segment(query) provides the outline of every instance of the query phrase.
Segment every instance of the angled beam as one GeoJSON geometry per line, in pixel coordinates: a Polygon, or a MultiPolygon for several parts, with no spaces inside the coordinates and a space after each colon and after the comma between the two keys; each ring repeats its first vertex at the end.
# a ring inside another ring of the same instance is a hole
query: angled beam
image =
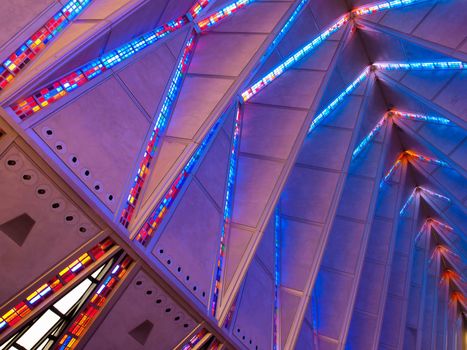
{"type": "Polygon", "coordinates": [[[420,100],[424,104],[435,111],[435,112],[445,116],[445,117],[453,122],[463,129],[467,129],[467,123],[466,121],[450,112],[433,102],[420,95],[415,91],[405,86],[399,82],[389,76],[383,72],[378,73],[378,78],[382,80],[386,84],[393,89],[416,100],[420,100]]]}
{"type": "Polygon", "coordinates": [[[399,184],[397,186],[397,197],[393,215],[393,224],[391,232],[391,236],[389,246],[388,258],[385,265],[386,267],[382,285],[380,289],[382,292],[376,316],[375,324],[376,323],[372,349],[377,349],[379,346],[384,314],[388,292],[388,288],[392,263],[393,261],[397,235],[400,223],[401,217],[399,213],[399,209],[403,201],[403,194],[406,186],[407,172],[407,165],[405,160],[401,172],[399,184]]]}
{"type": "MultiPolygon", "coordinates": [[[[360,129],[367,107],[370,102],[370,95],[374,90],[374,86],[375,80],[371,77],[366,88],[361,102],[356,120],[349,143],[348,143],[345,157],[337,182],[331,206],[328,208],[325,222],[321,234],[320,247],[316,254],[315,261],[315,267],[308,277],[303,297],[305,303],[296,316],[296,320],[301,321],[297,324],[300,326],[303,321],[304,312],[299,312],[306,310],[312,298],[314,285],[322,266],[322,261],[325,251],[326,246],[329,242],[339,205],[343,197],[346,182],[349,176],[349,170],[352,159],[353,153],[359,134],[360,129]]],[[[339,344],[339,349],[343,349],[345,345],[345,340],[348,324],[350,323],[351,309],[352,302],[349,307],[343,312],[345,320],[341,332],[336,340],[339,344]]],[[[313,131],[324,117],[318,119],[319,115],[313,121],[309,130],[309,137],[314,137],[313,131]]],[[[377,192],[372,196],[372,201],[367,215],[367,219],[373,217],[372,212],[375,207],[377,192]]],[[[288,340],[286,348],[295,348],[296,337],[288,340]]],[[[319,339],[319,325],[318,325],[316,337],[319,339]]],[[[369,229],[370,225],[366,225],[364,229],[369,229]]],[[[297,327],[296,336],[301,327],[297,327]]],[[[379,170],[382,173],[382,164],[379,170]]],[[[317,302],[315,310],[319,307],[317,302]]],[[[387,152],[387,148],[383,151],[387,152]]],[[[376,174],[377,179],[379,174],[376,174]]]]}
{"type": "Polygon", "coordinates": [[[462,61],[467,61],[467,55],[455,49],[449,48],[439,44],[432,42],[410,35],[389,27],[376,23],[370,21],[366,19],[360,18],[356,18],[358,28],[364,31],[368,28],[374,31],[386,34],[396,39],[406,41],[413,44],[417,45],[436,52],[443,55],[449,56],[462,61]]]}
{"type": "Polygon", "coordinates": [[[463,199],[460,199],[453,193],[442,183],[435,178],[432,174],[428,173],[426,169],[423,167],[419,165],[417,161],[410,161],[410,164],[415,167],[415,169],[419,171],[422,175],[437,187],[441,189],[444,194],[456,205],[460,208],[464,208],[464,206],[461,201],[463,199]]]}
{"type": "Polygon", "coordinates": [[[431,150],[435,155],[441,159],[448,161],[449,165],[457,172],[467,179],[467,170],[464,166],[464,164],[458,163],[447,154],[442,151],[435,145],[422,136],[407,125],[407,122],[398,118],[394,118],[394,123],[398,126],[407,134],[418,143],[427,149],[431,150]]]}
{"type": "MultiPolygon", "coordinates": [[[[409,240],[406,251],[396,251],[398,260],[403,261],[400,257],[407,257],[406,263],[404,266],[406,273],[405,279],[402,282],[403,286],[401,295],[393,294],[391,295],[397,302],[401,304],[401,312],[399,315],[399,329],[390,335],[392,341],[396,340],[396,348],[399,349],[403,348],[404,344],[404,335],[410,292],[410,286],[412,277],[412,273],[414,265],[414,260],[416,245],[415,240],[418,232],[419,216],[419,201],[417,201],[411,218],[410,219],[409,237],[407,239],[407,231],[403,230],[398,230],[398,240],[409,240]]],[[[386,307],[385,311],[391,319],[391,322],[394,322],[395,314],[391,315],[392,311],[386,307]]],[[[391,270],[391,274],[400,272],[393,269],[395,264],[400,268],[400,263],[394,260],[391,270]]],[[[391,289],[391,282],[399,284],[399,280],[390,278],[390,282],[389,289],[391,289]]],[[[400,285],[393,285],[396,290],[400,285]]],[[[403,250],[406,244],[402,244],[403,250]]],[[[388,325],[389,329],[391,329],[392,325],[388,325]]],[[[385,328],[384,323],[382,328],[385,328]]]]}
{"type": "Polygon", "coordinates": [[[223,297],[224,299],[222,309],[219,309],[219,316],[220,324],[222,324],[228,313],[237,293],[241,283],[244,277],[265,229],[279,197],[295,162],[307,133],[308,125],[310,125],[313,117],[315,114],[330,78],[348,38],[349,30],[347,30],[345,34],[341,39],[338,47],[335,53],[328,70],[315,97],[303,124],[304,126],[300,130],[295,140],[290,153],[284,164],[281,172],[274,188],[265,206],[264,210],[256,227],[253,239],[243,256],[239,267],[233,275],[231,284],[223,297]]]}
{"type": "MultiPolygon", "coordinates": [[[[393,130],[392,125],[392,121],[388,119],[384,130],[382,131],[384,134],[382,142],[382,148],[378,163],[377,169],[374,175],[374,182],[369,207],[365,221],[361,242],[360,255],[356,265],[355,274],[353,278],[353,282],[347,307],[343,312],[344,322],[339,342],[338,349],[344,349],[346,344],[347,337],[349,330],[353,311],[356,300],[359,282],[360,281],[368,242],[375,215],[377,201],[379,193],[379,179],[383,176],[384,167],[390,147],[393,130]]],[[[353,159],[355,153],[353,151],[353,159]]],[[[349,291],[345,291],[345,293],[349,293],[349,291]]]]}

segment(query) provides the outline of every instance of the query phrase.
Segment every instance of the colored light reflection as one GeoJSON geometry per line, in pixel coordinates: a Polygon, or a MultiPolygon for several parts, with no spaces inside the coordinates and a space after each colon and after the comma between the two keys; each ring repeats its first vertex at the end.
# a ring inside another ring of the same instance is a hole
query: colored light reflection
{"type": "Polygon", "coordinates": [[[360,143],[355,149],[352,155],[352,159],[355,159],[362,151],[374,138],[379,132],[383,126],[387,118],[387,114],[385,114],[378,122],[375,126],[369,133],[360,143]]]}
{"type": "Polygon", "coordinates": [[[467,64],[463,62],[459,61],[440,61],[438,62],[382,62],[374,63],[373,66],[380,70],[440,70],[444,69],[449,70],[467,69],[467,64]]]}
{"type": "Polygon", "coordinates": [[[422,155],[419,154],[409,150],[405,151],[405,154],[411,158],[414,158],[420,161],[431,164],[444,167],[449,167],[448,163],[444,161],[437,159],[429,157],[422,155]]]}
{"type": "Polygon", "coordinates": [[[183,188],[184,185],[204,152],[207,148],[222,123],[220,118],[211,129],[190,159],[180,173],[173,182],[169,189],[165,194],[163,198],[150,214],[143,225],[138,232],[135,238],[136,240],[144,245],[147,245],[157,229],[161,224],[163,220],[168,213],[170,208],[183,188]]]}
{"type": "Polygon", "coordinates": [[[227,182],[227,187],[224,200],[224,205],[223,222],[220,234],[220,244],[215,279],[215,283],[211,308],[211,314],[215,316],[218,303],[218,300],[221,287],[221,282],[225,256],[226,235],[230,225],[233,200],[233,195],[235,184],[236,173],[238,158],[240,134],[241,134],[242,116],[241,106],[237,105],[233,137],[229,161],[229,166],[227,182]]]}
{"type": "Polygon", "coordinates": [[[290,56],[282,63],[274,68],[274,69],[259,80],[241,94],[243,101],[246,102],[285,72],[302,59],[310,52],[323,43],[328,38],[342,27],[348,22],[350,17],[347,14],[343,16],[336,22],[324,31],[313,40],[290,56]]]}
{"type": "Polygon", "coordinates": [[[408,207],[414,199],[416,194],[420,191],[420,188],[416,186],[402,207],[399,213],[401,214],[399,215],[403,215],[408,207]]]}
{"type": "Polygon", "coordinates": [[[112,291],[118,286],[122,279],[126,274],[133,263],[133,259],[127,255],[125,255],[120,263],[116,264],[112,269],[111,273],[106,277],[97,290],[91,297],[85,305],[83,309],[77,317],[73,321],[63,336],[61,337],[57,348],[61,350],[70,349],[74,349],[78,344],[80,339],[100,312],[112,291]]]}
{"type": "Polygon", "coordinates": [[[446,125],[450,124],[450,120],[445,118],[433,116],[430,116],[419,114],[410,113],[397,111],[392,111],[393,116],[406,119],[417,121],[430,122],[430,123],[446,125]]]}
{"type": "Polygon", "coordinates": [[[99,261],[105,253],[111,249],[115,244],[109,237],[95,246],[67,265],[62,268],[59,273],[46,283],[42,285],[29,295],[22,301],[14,307],[3,314],[0,318],[0,333],[12,327],[24,318],[35,308],[52,295],[60,290],[77,276],[87,267],[93,263],[99,261]]]}
{"type": "Polygon", "coordinates": [[[198,26],[201,31],[205,31],[209,28],[213,26],[223,19],[236,13],[238,10],[255,1],[256,0],[239,0],[225,7],[217,12],[202,20],[198,22],[198,26]]]}
{"type": "Polygon", "coordinates": [[[385,10],[393,9],[416,4],[428,1],[429,0],[394,0],[392,1],[385,1],[362,6],[353,10],[352,13],[353,15],[358,16],[370,14],[385,10]]]}
{"type": "Polygon", "coordinates": [[[203,9],[208,6],[211,1],[209,0],[199,0],[193,5],[189,11],[189,14],[193,17],[191,18],[196,18],[203,9]]]}
{"type": "Polygon", "coordinates": [[[280,238],[281,230],[280,215],[278,207],[276,207],[274,218],[274,232],[275,252],[274,275],[274,300],[273,333],[273,349],[275,350],[279,349],[279,334],[280,324],[279,311],[280,299],[279,301],[280,293],[280,238]]]}
{"type": "Polygon", "coordinates": [[[190,350],[194,348],[203,338],[207,333],[208,333],[206,329],[203,328],[189,339],[187,343],[182,347],[182,350],[190,350]]]}
{"type": "MultiPolygon", "coordinates": [[[[128,197],[126,205],[121,214],[120,222],[126,227],[129,225],[141,192],[142,188],[149,173],[152,162],[159,144],[160,138],[162,134],[165,130],[181,88],[183,78],[187,71],[194,47],[195,43],[195,32],[193,32],[185,44],[182,56],[179,61],[165,98],[146,148],[141,162],[128,197]]],[[[142,235],[136,239],[143,240],[142,235]]]]}
{"type": "Polygon", "coordinates": [[[5,77],[2,73],[2,69],[0,69],[0,91],[6,87],[14,78],[17,75],[51,42],[54,38],[58,36],[63,29],[87,7],[91,0],[71,0],[66,4],[51,18],[38,30],[29,38],[13,53],[2,63],[2,66],[9,71],[10,75],[5,77]]]}
{"type": "Polygon", "coordinates": [[[309,1],[310,0],[301,0],[300,2],[292,14],[273,41],[271,45],[272,48],[276,47],[277,45],[288,31],[292,25],[297,19],[301,11],[309,1]]]}
{"type": "Polygon", "coordinates": [[[348,95],[349,95],[368,77],[369,73],[369,69],[367,67],[357,78],[342,91],[338,97],[337,97],[314,118],[309,128],[308,133],[309,133],[317,127],[325,117],[326,117],[340,105],[348,95]]]}
{"type": "MultiPolygon", "coordinates": [[[[125,44],[114,50],[109,52],[94,60],[89,62],[78,69],[45,87],[32,95],[11,105],[10,106],[18,117],[25,119],[47,106],[57,101],[67,94],[108,70],[119,63],[129,58],[139,51],[145,48],[185,25],[188,21],[186,15],[168,23],[125,44]]],[[[10,69],[14,71],[19,69],[17,61],[8,61],[10,69]]],[[[0,86],[2,86],[2,80],[13,79],[8,76],[4,77],[0,69],[0,86]]]]}

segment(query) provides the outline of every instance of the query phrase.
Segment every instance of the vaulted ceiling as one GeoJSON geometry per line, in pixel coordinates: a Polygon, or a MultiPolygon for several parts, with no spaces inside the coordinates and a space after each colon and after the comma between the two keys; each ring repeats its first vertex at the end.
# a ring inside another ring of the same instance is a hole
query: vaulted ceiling
{"type": "Polygon", "coordinates": [[[397,0],[374,3],[364,0],[238,0],[20,0],[2,4],[0,43],[0,293],[0,349],[332,349],[461,349],[465,341],[465,298],[467,199],[467,45],[466,2],[461,0],[397,0]]]}

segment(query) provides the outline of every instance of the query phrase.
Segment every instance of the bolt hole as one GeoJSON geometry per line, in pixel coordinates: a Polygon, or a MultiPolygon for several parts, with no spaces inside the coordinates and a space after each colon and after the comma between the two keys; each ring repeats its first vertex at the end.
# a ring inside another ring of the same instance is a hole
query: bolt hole
{"type": "Polygon", "coordinates": [[[168,266],[169,265],[171,264],[171,260],[169,258],[167,261],[168,266]]]}
{"type": "Polygon", "coordinates": [[[179,272],[181,272],[181,267],[178,267],[177,270],[179,272]]]}
{"type": "Polygon", "coordinates": [[[157,299],[156,302],[158,304],[159,304],[163,301],[161,299],[157,299]]]}
{"type": "Polygon", "coordinates": [[[183,326],[184,328],[188,328],[189,325],[185,323],[183,326]]]}
{"type": "Polygon", "coordinates": [[[32,176],[28,174],[26,174],[22,176],[23,179],[27,181],[31,180],[32,178],[32,176]]]}
{"type": "Polygon", "coordinates": [[[202,294],[203,298],[204,297],[206,296],[206,292],[203,291],[202,294]]]}
{"type": "Polygon", "coordinates": [[[52,204],[52,208],[56,209],[60,207],[60,204],[56,202],[52,204]]]}
{"type": "Polygon", "coordinates": [[[85,227],[80,227],[79,230],[80,232],[85,233],[87,231],[85,227]]]}
{"type": "Polygon", "coordinates": [[[240,329],[238,327],[237,332],[240,333],[240,329]]]}
{"type": "Polygon", "coordinates": [[[74,217],[70,215],[68,216],[67,217],[66,215],[65,220],[69,222],[72,221],[73,221],[74,217]]]}
{"type": "Polygon", "coordinates": [[[90,171],[89,170],[85,170],[84,173],[85,176],[89,176],[90,175],[90,171]]]}
{"type": "Polygon", "coordinates": [[[94,187],[96,191],[99,191],[100,189],[100,185],[95,185],[94,187]]]}
{"type": "Polygon", "coordinates": [[[112,201],[114,197],[112,196],[114,195],[109,195],[108,197],[109,201],[112,201]]]}
{"type": "Polygon", "coordinates": [[[57,144],[56,147],[57,150],[62,150],[63,148],[63,146],[59,144],[57,144]]]}
{"type": "Polygon", "coordinates": [[[161,248],[159,251],[160,254],[163,254],[164,252],[163,248],[162,250],[161,248]]]}
{"type": "Polygon", "coordinates": [[[76,156],[73,156],[71,159],[73,163],[76,163],[78,159],[77,158],[76,156]]]}
{"type": "Polygon", "coordinates": [[[47,129],[49,130],[46,130],[46,134],[50,136],[51,134],[52,136],[53,132],[51,129],[47,129]]]}
{"type": "Polygon", "coordinates": [[[165,311],[167,313],[171,312],[171,308],[166,308],[165,311]]]}
{"type": "Polygon", "coordinates": [[[180,318],[181,317],[177,316],[173,319],[176,321],[180,320],[180,318]]]}
{"type": "Polygon", "coordinates": [[[190,278],[190,276],[188,274],[186,277],[187,282],[190,278]]]}
{"type": "Polygon", "coordinates": [[[151,295],[153,293],[152,290],[147,290],[146,293],[147,295],[151,295]]]}
{"type": "Polygon", "coordinates": [[[139,285],[137,286],[142,285],[142,281],[136,281],[136,285],[139,285]]]}
{"type": "Polygon", "coordinates": [[[7,163],[9,166],[15,166],[16,165],[16,161],[14,160],[8,160],[7,163]]]}
{"type": "Polygon", "coordinates": [[[195,285],[193,288],[193,291],[196,291],[197,289],[197,287],[195,285]]]}
{"type": "Polygon", "coordinates": [[[41,188],[40,187],[37,191],[38,194],[42,195],[46,193],[46,190],[41,188]]]}

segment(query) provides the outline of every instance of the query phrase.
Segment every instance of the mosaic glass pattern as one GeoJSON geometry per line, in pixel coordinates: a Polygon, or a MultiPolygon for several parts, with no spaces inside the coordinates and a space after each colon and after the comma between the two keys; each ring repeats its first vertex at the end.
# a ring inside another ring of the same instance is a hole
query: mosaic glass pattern
{"type": "Polygon", "coordinates": [[[97,316],[104,306],[111,293],[119,284],[126,274],[133,263],[133,259],[129,256],[125,254],[121,261],[113,266],[111,272],[105,278],[96,291],[88,300],[86,304],[78,316],[73,321],[70,326],[60,340],[57,348],[61,350],[68,349],[74,349],[78,344],[80,339],[85,333],[93,321],[97,316]]]}
{"type": "Polygon", "coordinates": [[[222,275],[226,250],[226,235],[228,232],[230,225],[233,201],[233,195],[237,170],[238,157],[240,137],[241,132],[242,116],[241,106],[237,105],[235,120],[234,125],[234,130],[230,154],[229,161],[229,165],[227,181],[227,186],[224,201],[223,223],[221,228],[220,237],[220,245],[218,254],[217,267],[215,277],[214,291],[211,306],[211,314],[215,316],[218,303],[219,295],[222,284],[222,275]]]}
{"type": "Polygon", "coordinates": [[[352,11],[352,14],[359,16],[362,15],[370,14],[381,11],[386,10],[412,5],[423,2],[425,2],[428,0],[394,0],[392,1],[385,1],[377,3],[370,4],[365,6],[362,6],[352,11]]]}
{"type": "Polygon", "coordinates": [[[343,102],[345,98],[351,94],[368,76],[370,72],[368,68],[366,68],[352,83],[347,86],[345,90],[344,89],[338,97],[337,97],[316,116],[313,120],[309,128],[308,133],[315,129],[321,122],[325,118],[343,102]]]}
{"type": "Polygon", "coordinates": [[[349,20],[349,15],[344,15],[339,20],[317,36],[315,39],[307,44],[290,56],[282,63],[274,68],[274,69],[252,85],[240,95],[245,103],[260,91],[302,59],[310,52],[321,44],[334,33],[346,24],[349,20]]]}
{"type": "Polygon", "coordinates": [[[65,6],[51,18],[29,38],[13,53],[1,64],[13,74],[9,79],[9,80],[0,78],[0,91],[6,87],[13,79],[17,75],[25,68],[27,64],[33,60],[39,52],[43,50],[49,42],[53,40],[68,24],[82,12],[91,1],[92,0],[73,0],[68,2],[65,6]]]}
{"type": "Polygon", "coordinates": [[[9,310],[0,317],[0,333],[12,327],[24,318],[35,308],[52,295],[69,283],[87,267],[94,262],[99,261],[101,257],[116,244],[109,238],[107,238],[61,269],[58,274],[49,281],[39,287],[22,301],[9,310]]]}
{"type": "MultiPolygon", "coordinates": [[[[10,106],[20,119],[25,119],[46,106],[56,101],[90,80],[100,75],[117,64],[127,59],[132,56],[137,52],[161,39],[170,33],[180,28],[188,22],[186,16],[181,17],[162,26],[133,40],[129,43],[125,44],[114,50],[105,54],[99,58],[89,62],[83,66],[63,77],[49,86],[44,88],[30,96],[11,105],[10,106]],[[39,108],[33,108],[31,100],[35,100],[36,104],[40,106],[39,108]],[[26,106],[31,105],[31,107],[26,106]]],[[[12,70],[16,69],[18,62],[9,60],[8,62],[12,70]]],[[[27,46],[20,59],[31,50],[27,46]]],[[[2,81],[7,79],[0,80],[1,85],[2,81]]]]}
{"type": "Polygon", "coordinates": [[[410,113],[398,111],[392,111],[391,114],[395,117],[402,118],[410,120],[428,122],[432,123],[437,124],[447,125],[451,123],[450,120],[442,117],[434,116],[430,116],[419,114],[410,113]]]}
{"type": "Polygon", "coordinates": [[[383,126],[387,118],[387,114],[385,114],[377,123],[375,126],[354,150],[352,155],[352,159],[355,159],[363,150],[374,138],[379,132],[383,126]]]}
{"type": "Polygon", "coordinates": [[[239,0],[225,7],[217,12],[202,20],[198,22],[198,26],[201,31],[206,31],[209,27],[213,26],[220,21],[225,18],[232,15],[240,9],[255,1],[253,0],[239,0]]]}
{"type": "Polygon", "coordinates": [[[204,152],[217,132],[221,123],[221,119],[219,119],[205,137],[202,143],[198,147],[190,159],[171,185],[169,189],[164,195],[162,199],[154,209],[138,232],[135,238],[136,240],[144,245],[147,245],[157,229],[161,224],[164,218],[167,214],[172,205],[183,188],[188,178],[204,152]]]}
{"type": "MultiPolygon", "coordinates": [[[[126,227],[128,227],[145,181],[150,171],[151,164],[155,155],[157,149],[159,145],[160,137],[165,130],[177,99],[181,88],[183,77],[187,71],[194,47],[195,43],[195,32],[193,32],[187,41],[168,90],[151,135],[137,173],[134,179],[133,184],[128,197],[126,205],[121,215],[120,222],[126,227]]],[[[137,240],[142,242],[147,235],[138,234],[137,240]]],[[[155,222],[149,225],[152,226],[153,224],[157,225],[155,222]]]]}
{"type": "Polygon", "coordinates": [[[372,65],[380,70],[434,70],[438,70],[443,69],[450,70],[467,69],[467,64],[463,62],[459,61],[441,61],[437,62],[379,62],[372,65]]]}

